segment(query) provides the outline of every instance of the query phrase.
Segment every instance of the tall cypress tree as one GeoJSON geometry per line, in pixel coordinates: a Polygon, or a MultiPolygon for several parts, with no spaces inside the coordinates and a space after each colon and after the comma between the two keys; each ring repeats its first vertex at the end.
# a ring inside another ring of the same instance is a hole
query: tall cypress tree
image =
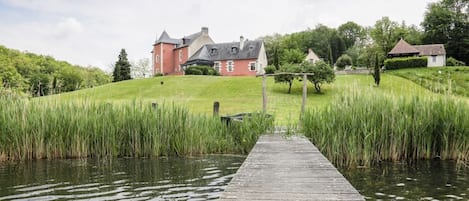
{"type": "Polygon", "coordinates": [[[125,50],[126,49],[121,49],[121,51],[119,55],[118,60],[115,65],[115,67],[113,73],[113,82],[117,82],[119,81],[132,79],[130,73],[130,66],[131,66],[127,58],[127,54],[125,50]]]}

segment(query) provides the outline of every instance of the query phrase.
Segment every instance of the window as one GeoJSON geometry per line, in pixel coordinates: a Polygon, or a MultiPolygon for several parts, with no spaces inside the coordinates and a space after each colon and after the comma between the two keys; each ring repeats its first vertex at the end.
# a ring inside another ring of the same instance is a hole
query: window
{"type": "Polygon", "coordinates": [[[221,72],[220,69],[221,71],[220,66],[221,68],[221,63],[217,61],[218,62],[214,62],[214,68],[217,72],[221,72]]]}
{"type": "Polygon", "coordinates": [[[256,62],[250,62],[248,66],[249,67],[249,71],[256,71],[256,62]]]}
{"type": "Polygon", "coordinates": [[[179,62],[182,62],[183,55],[182,50],[179,50],[179,62]]]}
{"type": "Polygon", "coordinates": [[[231,54],[237,54],[238,52],[238,48],[236,47],[232,47],[231,50],[231,54]]]}
{"type": "Polygon", "coordinates": [[[432,62],[435,63],[436,61],[436,56],[432,56],[432,62]]]}
{"type": "Polygon", "coordinates": [[[159,63],[159,55],[156,55],[155,58],[155,63],[159,63]]]}
{"type": "Polygon", "coordinates": [[[231,61],[227,61],[227,71],[229,72],[233,72],[234,70],[234,62],[230,60],[231,61]]]}
{"type": "Polygon", "coordinates": [[[215,56],[213,55],[217,55],[217,48],[212,48],[210,52],[210,55],[215,56]]]}

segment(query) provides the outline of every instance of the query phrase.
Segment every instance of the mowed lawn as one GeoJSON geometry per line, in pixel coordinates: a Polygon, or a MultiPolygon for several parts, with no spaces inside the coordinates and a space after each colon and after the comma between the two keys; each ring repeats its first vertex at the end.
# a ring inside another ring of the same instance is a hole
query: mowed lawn
{"type": "MultiPolygon", "coordinates": [[[[157,102],[159,104],[175,104],[187,107],[193,113],[212,114],[213,101],[220,101],[220,115],[232,114],[244,112],[256,112],[262,110],[262,77],[231,77],[209,76],[164,76],[152,78],[119,82],[88,89],[41,98],[49,102],[51,99],[64,101],[82,99],[88,101],[103,101],[115,103],[121,103],[131,101],[157,102]]],[[[308,82],[308,92],[307,107],[322,107],[332,100],[334,96],[348,90],[371,90],[400,95],[429,95],[434,94],[407,79],[383,73],[380,87],[374,86],[373,78],[369,75],[338,75],[334,83],[323,85],[322,94],[317,94],[314,90],[314,86],[308,82]]],[[[297,122],[299,118],[302,99],[302,82],[295,81],[291,94],[287,94],[288,86],[282,83],[274,83],[273,78],[268,78],[267,86],[268,104],[268,113],[273,114],[277,124],[283,125],[297,122]]]]}

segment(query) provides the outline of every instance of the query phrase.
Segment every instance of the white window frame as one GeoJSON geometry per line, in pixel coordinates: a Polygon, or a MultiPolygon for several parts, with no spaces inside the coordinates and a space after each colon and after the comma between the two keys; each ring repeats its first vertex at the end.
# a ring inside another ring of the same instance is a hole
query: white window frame
{"type": "Polygon", "coordinates": [[[213,67],[216,71],[220,73],[221,71],[221,62],[217,61],[215,61],[213,67]]]}
{"type": "Polygon", "coordinates": [[[248,70],[251,71],[257,71],[257,62],[249,62],[248,66],[248,70]],[[253,63],[254,65],[254,70],[251,69],[252,65],[253,63]]]}
{"type": "Polygon", "coordinates": [[[226,66],[227,72],[234,72],[235,68],[234,62],[233,60],[229,60],[226,62],[226,66]],[[231,67],[231,71],[230,69],[231,67]]]}
{"type": "Polygon", "coordinates": [[[182,51],[182,50],[179,50],[179,62],[182,62],[182,56],[183,58],[182,51]]]}

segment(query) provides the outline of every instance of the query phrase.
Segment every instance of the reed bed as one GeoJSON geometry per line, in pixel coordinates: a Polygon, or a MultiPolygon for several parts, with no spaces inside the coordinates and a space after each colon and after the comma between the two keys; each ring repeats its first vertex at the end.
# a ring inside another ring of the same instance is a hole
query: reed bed
{"type": "Polygon", "coordinates": [[[266,118],[262,115],[254,115],[250,118],[234,124],[226,124],[216,117],[190,114],[188,109],[172,104],[164,104],[154,108],[148,103],[137,101],[115,104],[100,102],[90,102],[81,100],[73,101],[51,102],[45,103],[44,101],[19,99],[0,99],[0,160],[21,160],[49,158],[118,157],[137,157],[184,156],[214,153],[247,153],[253,147],[259,135],[263,133],[273,125],[271,118],[266,118]]]}
{"type": "Polygon", "coordinates": [[[410,162],[421,159],[429,159],[436,158],[469,161],[469,106],[466,101],[448,96],[441,95],[421,97],[417,96],[402,96],[394,94],[385,94],[367,90],[361,91],[352,89],[336,97],[331,104],[323,108],[314,108],[306,112],[302,124],[306,136],[333,162],[338,165],[351,167],[356,166],[365,166],[383,161],[405,161],[410,162]]]}

